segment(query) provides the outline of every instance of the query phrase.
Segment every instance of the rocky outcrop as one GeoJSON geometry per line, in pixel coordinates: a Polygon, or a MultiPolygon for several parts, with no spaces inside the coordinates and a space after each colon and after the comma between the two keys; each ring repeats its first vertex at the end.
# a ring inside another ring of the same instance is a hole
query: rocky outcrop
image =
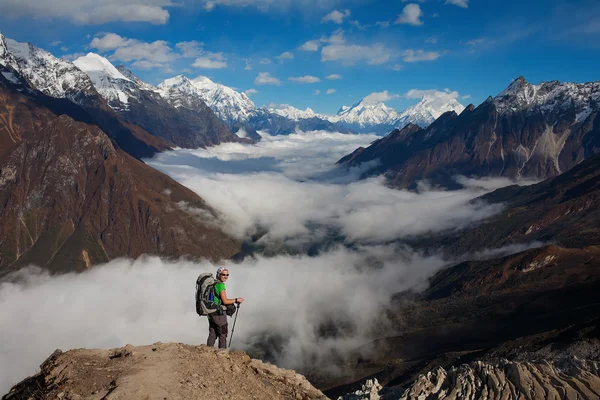
{"type": "Polygon", "coordinates": [[[106,350],[72,350],[64,353],[57,349],[40,367],[40,372],[16,385],[4,396],[2,400],[37,399],[91,399],[216,399],[221,398],[234,399],[296,399],[300,400],[327,399],[324,395],[310,384],[302,375],[251,358],[243,352],[220,351],[206,346],[195,346],[178,343],[159,343],[148,346],[126,346],[122,348],[106,350]]]}
{"type": "Polygon", "coordinates": [[[377,159],[380,163],[368,174],[384,174],[392,185],[403,188],[415,186],[418,181],[423,180],[453,188],[459,186],[454,179],[455,176],[529,178],[543,179],[561,174],[600,151],[600,82],[580,84],[548,82],[533,86],[520,77],[494,99],[490,98],[476,108],[470,105],[459,115],[454,112],[447,112],[425,129],[415,129],[414,124],[393,132],[359,153],[344,157],[338,162],[349,167],[377,159]]]}
{"type": "Polygon", "coordinates": [[[36,264],[54,272],[80,271],[117,257],[137,257],[144,253],[170,257],[189,256],[216,260],[230,257],[238,251],[239,243],[218,229],[218,216],[201,198],[172,179],[129,155],[118,146],[97,126],[75,120],[68,115],[82,113],[81,109],[69,100],[52,98],[30,89],[17,73],[0,68],[0,276],[29,264],[36,264]]]}
{"type": "Polygon", "coordinates": [[[600,397],[600,363],[571,359],[559,362],[525,363],[502,360],[495,363],[476,362],[446,369],[439,367],[425,375],[419,376],[400,397],[394,397],[402,400],[433,399],[445,399],[449,400],[468,399],[478,400],[527,399],[591,399],[600,397]]]}

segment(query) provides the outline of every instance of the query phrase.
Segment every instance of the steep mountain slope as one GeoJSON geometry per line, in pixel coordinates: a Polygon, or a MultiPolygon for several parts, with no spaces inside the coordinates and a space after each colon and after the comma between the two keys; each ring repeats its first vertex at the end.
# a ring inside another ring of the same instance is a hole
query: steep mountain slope
{"type": "Polygon", "coordinates": [[[512,186],[501,189],[482,197],[483,201],[506,204],[506,210],[490,218],[477,226],[462,232],[458,235],[450,234],[436,244],[455,254],[462,254],[475,251],[485,247],[492,248],[524,243],[552,241],[562,246],[573,247],[583,247],[600,244],[600,154],[582,162],[563,174],[535,185],[524,187],[512,186]]]}
{"type": "Polygon", "coordinates": [[[86,114],[84,118],[97,125],[119,144],[121,148],[135,157],[150,157],[157,152],[169,148],[169,143],[148,133],[143,129],[119,118],[96,90],[90,78],[71,63],[57,58],[46,51],[26,43],[19,43],[6,38],[0,33],[0,65],[10,67],[19,73],[28,83],[32,87],[51,97],[68,99],[82,108],[80,114],[86,114]]]}
{"type": "Polygon", "coordinates": [[[194,148],[208,146],[228,142],[240,141],[214,114],[210,108],[201,100],[197,98],[188,99],[184,107],[175,107],[167,101],[158,93],[158,89],[142,81],[130,71],[123,67],[117,69],[105,58],[93,53],[79,58],[72,63],[89,76],[98,92],[103,96],[113,110],[126,120],[143,128],[150,133],[180,147],[194,148]]]}
{"type": "Polygon", "coordinates": [[[385,174],[391,184],[400,187],[413,187],[417,181],[424,179],[450,187],[457,186],[453,178],[457,174],[472,176],[500,176],[512,178],[545,178],[558,175],[600,150],[600,82],[578,84],[551,82],[535,85],[527,84],[523,78],[519,78],[494,99],[490,98],[476,108],[470,105],[459,115],[453,112],[445,113],[426,129],[417,129],[412,125],[392,132],[366,149],[360,149],[340,160],[340,164],[351,166],[376,159],[380,159],[380,165],[370,173],[385,174]]]}
{"type": "Polygon", "coordinates": [[[216,214],[196,195],[170,178],[135,159],[113,144],[108,136],[97,126],[75,120],[71,116],[88,116],[86,112],[69,100],[52,98],[31,89],[16,71],[0,65],[0,276],[31,263],[42,266],[53,272],[79,271],[120,256],[136,257],[142,254],[155,254],[174,257],[185,255],[214,259],[229,258],[238,251],[239,244],[216,228],[216,214]]]}

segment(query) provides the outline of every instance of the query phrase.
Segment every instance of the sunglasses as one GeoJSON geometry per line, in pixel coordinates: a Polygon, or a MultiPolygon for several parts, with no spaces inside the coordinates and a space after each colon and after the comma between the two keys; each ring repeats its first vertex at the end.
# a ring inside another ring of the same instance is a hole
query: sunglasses
{"type": "Polygon", "coordinates": [[[227,276],[228,278],[229,274],[220,274],[220,276],[227,276]]]}

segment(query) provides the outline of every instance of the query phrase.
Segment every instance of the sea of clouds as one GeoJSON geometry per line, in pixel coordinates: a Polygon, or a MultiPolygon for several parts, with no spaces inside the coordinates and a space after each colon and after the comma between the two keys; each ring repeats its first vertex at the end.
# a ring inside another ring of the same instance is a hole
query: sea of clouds
{"type": "MultiPolygon", "coordinates": [[[[246,239],[260,231],[260,243],[266,246],[276,243],[285,248],[304,248],[328,240],[333,244],[315,254],[287,252],[274,256],[256,255],[236,264],[163,260],[147,256],[135,260],[117,259],[86,272],[52,277],[34,266],[20,271],[0,285],[0,393],[6,393],[10,386],[31,373],[57,348],[106,348],[174,341],[200,345],[207,339],[207,319],[196,316],[193,298],[196,277],[202,272],[214,272],[220,264],[229,266],[231,275],[227,285],[228,297],[245,297],[236,325],[232,346],[276,361],[281,366],[307,371],[310,366],[318,365],[334,370],[341,354],[365,345],[377,338],[371,329],[373,320],[380,316],[392,295],[404,290],[425,288],[429,277],[449,262],[438,256],[425,256],[399,243],[398,239],[426,233],[465,227],[499,211],[499,207],[470,200],[511,181],[461,179],[466,189],[452,192],[422,184],[417,192],[390,189],[380,177],[358,180],[368,166],[348,170],[334,166],[337,160],[360,146],[368,146],[378,136],[312,132],[299,132],[288,136],[265,136],[257,145],[225,144],[207,149],[182,149],[160,154],[147,162],[196,192],[219,214],[219,220],[212,220],[233,236],[246,239]]],[[[190,209],[191,217],[204,217],[190,209]]]]}

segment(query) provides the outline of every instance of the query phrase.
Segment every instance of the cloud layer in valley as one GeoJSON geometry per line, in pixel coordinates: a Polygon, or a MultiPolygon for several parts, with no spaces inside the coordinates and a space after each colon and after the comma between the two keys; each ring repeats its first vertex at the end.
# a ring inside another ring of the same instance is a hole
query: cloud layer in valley
{"type": "MultiPolygon", "coordinates": [[[[306,252],[286,252],[270,257],[259,255],[230,266],[229,295],[245,297],[236,327],[233,346],[303,372],[317,365],[334,372],[340,356],[369,343],[376,333],[370,331],[371,323],[393,294],[411,288],[425,288],[428,277],[449,262],[435,255],[426,257],[393,240],[411,235],[463,226],[495,213],[499,208],[483,204],[471,204],[470,200],[496,186],[492,179],[479,186],[473,181],[464,181],[470,188],[452,193],[423,187],[418,193],[390,189],[378,178],[356,181],[363,171],[359,168],[348,170],[335,167],[334,162],[359,146],[368,145],[377,136],[316,132],[299,132],[288,136],[264,136],[258,145],[225,144],[204,150],[178,150],[162,154],[146,162],[164,171],[196,192],[221,214],[220,226],[231,234],[244,239],[262,229],[262,244],[297,249],[330,242],[329,246],[310,255],[306,252]]],[[[207,321],[197,317],[192,299],[195,280],[199,273],[216,271],[217,265],[207,262],[167,261],[154,257],[143,257],[137,260],[116,260],[83,273],[51,277],[35,268],[22,270],[10,280],[0,284],[0,325],[4,328],[0,346],[0,392],[6,392],[10,385],[36,371],[36,367],[56,348],[108,348],[131,344],[138,345],[161,341],[177,341],[201,345],[207,338],[207,321]]],[[[181,204],[189,209],[191,218],[208,218],[181,204]]]]}

